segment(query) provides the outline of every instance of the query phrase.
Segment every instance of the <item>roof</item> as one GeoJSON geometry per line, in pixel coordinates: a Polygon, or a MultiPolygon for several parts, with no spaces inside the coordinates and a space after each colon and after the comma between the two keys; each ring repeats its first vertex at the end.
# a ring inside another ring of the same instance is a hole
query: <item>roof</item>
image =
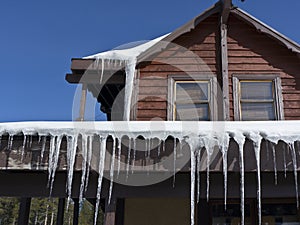
{"type": "MultiPolygon", "coordinates": [[[[222,12],[223,8],[222,1],[219,1],[211,7],[171,33],[162,36],[140,45],[130,48],[118,50],[114,50],[103,52],[93,55],[82,58],[85,59],[98,59],[123,60],[128,60],[129,58],[133,58],[137,59],[137,62],[140,62],[152,55],[160,51],[165,48],[168,44],[183,34],[188,32],[195,28],[198,24],[213,14],[222,12]]],[[[241,9],[234,6],[231,6],[230,13],[234,15],[256,28],[260,32],[265,34],[282,44],[293,52],[294,52],[300,55],[300,45],[264,23],[241,9]]]]}

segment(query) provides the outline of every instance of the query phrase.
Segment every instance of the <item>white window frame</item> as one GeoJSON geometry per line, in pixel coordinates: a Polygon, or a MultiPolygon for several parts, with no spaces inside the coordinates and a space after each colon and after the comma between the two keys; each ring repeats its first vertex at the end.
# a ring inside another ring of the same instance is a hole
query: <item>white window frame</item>
{"type": "Polygon", "coordinates": [[[233,92],[233,98],[234,116],[234,120],[236,121],[240,121],[241,119],[241,103],[239,86],[241,81],[272,81],[274,84],[274,98],[275,120],[284,120],[284,111],[283,104],[282,89],[280,75],[274,74],[235,74],[232,76],[233,92]]]}
{"type": "Polygon", "coordinates": [[[175,83],[179,81],[198,82],[208,82],[209,84],[209,92],[210,90],[208,102],[210,111],[209,117],[211,122],[217,120],[218,115],[217,108],[217,77],[212,75],[208,75],[204,74],[206,75],[195,75],[191,76],[187,75],[169,75],[168,78],[168,107],[167,120],[170,121],[175,121],[175,98],[175,83]]]}

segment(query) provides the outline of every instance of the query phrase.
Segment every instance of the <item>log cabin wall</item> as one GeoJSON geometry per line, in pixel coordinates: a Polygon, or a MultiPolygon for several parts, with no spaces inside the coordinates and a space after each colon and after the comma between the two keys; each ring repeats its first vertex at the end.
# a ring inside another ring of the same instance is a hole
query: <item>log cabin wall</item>
{"type": "Polygon", "coordinates": [[[249,25],[245,22],[231,15],[229,18],[228,27],[228,55],[230,102],[230,117],[232,121],[234,119],[232,75],[236,74],[263,75],[261,74],[271,75],[273,74],[280,75],[282,87],[282,92],[284,107],[284,119],[289,120],[296,120],[300,119],[300,61],[297,55],[278,42],[264,34],[258,32],[254,27],[249,25]]]}
{"type": "Polygon", "coordinates": [[[199,74],[199,72],[209,72],[209,70],[215,75],[217,74],[217,54],[216,39],[218,31],[218,14],[214,14],[200,23],[195,29],[178,37],[174,42],[175,43],[183,48],[172,46],[157,54],[154,59],[150,64],[139,69],[139,91],[137,103],[137,111],[135,120],[150,120],[155,118],[159,120],[167,120],[168,96],[168,75],[187,75],[184,71],[193,74],[199,74]],[[184,47],[198,56],[208,65],[209,69],[206,66],[201,65],[186,51],[182,51],[184,47]],[[169,65],[162,63],[161,62],[167,58],[169,65]]]}
{"type": "MultiPolygon", "coordinates": [[[[258,31],[251,25],[231,14],[228,21],[228,32],[227,36],[228,52],[229,100],[230,120],[234,120],[233,87],[232,77],[236,74],[261,75],[279,75],[281,80],[284,112],[284,119],[289,120],[300,119],[300,64],[297,55],[274,39],[258,31]]],[[[173,46],[164,50],[155,56],[153,60],[146,65],[140,67],[138,75],[138,94],[136,100],[134,120],[150,120],[154,119],[163,120],[168,120],[168,76],[177,74],[182,75],[189,73],[196,74],[200,72],[205,73],[207,68],[200,65],[178,48],[173,46]],[[167,57],[169,65],[160,62],[167,57]]],[[[180,36],[173,42],[191,51],[197,55],[206,63],[213,74],[219,78],[217,83],[222,86],[220,75],[220,52],[217,46],[220,46],[219,31],[220,27],[218,14],[214,14],[201,22],[191,31],[180,36]]],[[[218,106],[218,110],[222,110],[222,106],[218,106]]]]}

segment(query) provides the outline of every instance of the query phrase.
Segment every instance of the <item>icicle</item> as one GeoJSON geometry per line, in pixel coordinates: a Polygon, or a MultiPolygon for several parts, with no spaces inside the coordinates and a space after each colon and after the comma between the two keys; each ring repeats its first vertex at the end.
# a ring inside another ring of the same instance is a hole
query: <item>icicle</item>
{"type": "Polygon", "coordinates": [[[299,204],[298,191],[298,187],[297,170],[298,166],[297,165],[297,161],[296,154],[295,150],[294,143],[290,143],[289,146],[291,150],[292,156],[293,165],[294,171],[294,177],[295,185],[296,197],[297,209],[299,209],[299,204]]]}
{"type": "Polygon", "coordinates": [[[228,134],[227,133],[221,138],[223,139],[221,144],[221,148],[223,163],[223,167],[224,185],[224,205],[225,211],[227,208],[227,157],[228,153],[229,141],[230,139],[228,134]]]}
{"type": "Polygon", "coordinates": [[[133,158],[131,171],[133,174],[134,170],[136,157],[136,150],[137,152],[136,147],[136,140],[134,137],[133,142],[133,158]]]}
{"type": "Polygon", "coordinates": [[[146,157],[150,157],[150,152],[149,139],[145,139],[146,145],[146,157]]]}
{"type": "Polygon", "coordinates": [[[274,169],[274,173],[275,185],[277,185],[277,171],[276,156],[275,146],[272,142],[271,145],[271,146],[273,154],[273,159],[274,169]]]}
{"type": "MultiPolygon", "coordinates": [[[[56,136],[51,136],[50,143],[48,163],[48,188],[51,182],[51,180],[53,169],[53,160],[54,156],[53,158],[55,151],[55,146],[56,136]]],[[[50,194],[51,192],[51,187],[50,189],[50,194]]]]}
{"type": "Polygon", "coordinates": [[[161,156],[160,155],[161,149],[161,145],[162,141],[158,141],[161,143],[158,144],[157,151],[158,149],[157,153],[157,157],[161,156]]]}
{"type": "Polygon", "coordinates": [[[41,140],[41,136],[39,135],[38,135],[38,142],[39,144],[41,140]]]}
{"type": "MultiPolygon", "coordinates": [[[[117,176],[118,178],[120,173],[121,159],[121,138],[120,140],[116,139],[115,138],[115,142],[118,141],[117,149],[118,151],[118,159],[117,172],[117,176]]],[[[115,149],[115,145],[116,147],[115,143],[113,148],[115,149]]]]}
{"type": "Polygon", "coordinates": [[[162,140],[162,146],[163,144],[162,148],[162,152],[165,152],[165,140],[162,140]]]}
{"type": "Polygon", "coordinates": [[[258,181],[257,187],[257,191],[258,209],[258,224],[261,225],[261,185],[260,168],[260,148],[261,138],[262,137],[258,136],[252,139],[254,147],[256,160],[257,166],[257,183],[258,181]]]}
{"type": "Polygon", "coordinates": [[[31,134],[30,137],[29,147],[32,147],[33,137],[31,134]]]}
{"type": "Polygon", "coordinates": [[[132,59],[128,61],[125,66],[126,79],[125,88],[124,107],[124,121],[129,121],[130,117],[132,92],[134,79],[136,62],[136,59],[132,59]]]}
{"type": "Polygon", "coordinates": [[[286,156],[286,146],[284,143],[283,148],[283,153],[284,167],[284,177],[286,178],[287,173],[287,169],[286,156]]]}
{"type": "Polygon", "coordinates": [[[241,217],[241,225],[244,225],[245,217],[245,208],[244,210],[245,202],[245,196],[244,177],[244,154],[243,150],[245,141],[245,137],[242,135],[238,135],[234,137],[234,138],[239,147],[239,156],[240,174],[240,191],[241,201],[240,205],[241,217]]]}
{"type": "MultiPolygon", "coordinates": [[[[208,143],[205,143],[205,147],[207,154],[207,184],[206,197],[208,203],[209,200],[210,184],[210,159],[211,155],[210,151],[210,147],[208,143]]],[[[209,140],[208,141],[209,143],[209,140]]]]}
{"type": "Polygon", "coordinates": [[[197,152],[197,166],[196,171],[197,169],[197,203],[199,203],[200,197],[200,187],[201,181],[200,172],[201,164],[200,166],[201,160],[201,151],[202,147],[200,147],[197,152]]]}
{"type": "Polygon", "coordinates": [[[191,197],[190,202],[191,206],[191,213],[190,217],[191,221],[191,225],[194,225],[194,214],[195,206],[195,179],[196,165],[195,152],[195,148],[194,150],[191,146],[191,170],[190,174],[191,178],[191,197]]]}
{"type": "Polygon", "coordinates": [[[87,161],[87,157],[88,139],[87,141],[88,137],[87,136],[83,134],[82,137],[82,159],[83,157],[82,164],[82,168],[81,183],[80,187],[79,202],[80,206],[82,204],[83,196],[84,187],[85,183],[86,173],[87,161]]]}
{"type": "Polygon", "coordinates": [[[131,138],[129,138],[128,145],[128,155],[126,167],[126,181],[128,178],[130,164],[131,152],[131,138]]]}
{"type": "Polygon", "coordinates": [[[44,155],[46,144],[47,137],[45,136],[43,136],[42,146],[41,155],[41,163],[43,161],[44,155]]]}
{"type": "Polygon", "coordinates": [[[57,168],[59,157],[60,149],[62,138],[61,134],[60,136],[57,136],[55,146],[55,150],[53,151],[55,151],[53,155],[54,159],[53,157],[51,168],[52,166],[51,171],[51,181],[50,192],[50,196],[52,193],[53,185],[55,177],[55,173],[57,168]]]}
{"type": "Polygon", "coordinates": [[[98,171],[99,176],[98,177],[97,194],[96,198],[96,202],[94,218],[94,225],[98,224],[97,223],[97,219],[101,194],[102,183],[104,170],[105,159],[106,147],[106,138],[102,138],[101,136],[100,141],[101,141],[100,146],[100,155],[98,171]]]}
{"type": "Polygon", "coordinates": [[[102,57],[101,62],[101,66],[102,66],[101,70],[100,83],[101,85],[102,83],[104,71],[104,60],[102,57]]]}
{"type": "Polygon", "coordinates": [[[86,179],[85,190],[86,192],[88,187],[89,181],[90,169],[92,156],[93,146],[93,142],[94,136],[92,135],[88,137],[88,147],[87,151],[88,149],[87,156],[87,166],[86,179]]]}
{"type": "Polygon", "coordinates": [[[22,147],[21,158],[21,162],[23,162],[24,155],[25,151],[26,141],[27,137],[24,133],[24,137],[22,147]]]}
{"type": "MultiPolygon", "coordinates": [[[[114,175],[114,171],[115,155],[115,149],[112,149],[111,165],[110,170],[110,180],[109,195],[108,204],[110,204],[112,193],[113,185],[114,175]]],[[[114,138],[113,141],[115,141],[114,138]]]]}
{"type": "Polygon", "coordinates": [[[177,153],[176,138],[174,138],[173,151],[173,157],[174,155],[173,160],[173,188],[175,187],[176,173],[176,163],[177,153]]]}
{"type": "Polygon", "coordinates": [[[13,136],[9,135],[7,147],[7,150],[10,151],[12,146],[11,147],[12,144],[13,136]]]}
{"type": "Polygon", "coordinates": [[[78,134],[75,134],[75,135],[67,137],[67,152],[68,170],[67,187],[68,193],[67,210],[70,200],[70,199],[72,192],[73,173],[74,169],[75,158],[77,150],[78,134]]]}

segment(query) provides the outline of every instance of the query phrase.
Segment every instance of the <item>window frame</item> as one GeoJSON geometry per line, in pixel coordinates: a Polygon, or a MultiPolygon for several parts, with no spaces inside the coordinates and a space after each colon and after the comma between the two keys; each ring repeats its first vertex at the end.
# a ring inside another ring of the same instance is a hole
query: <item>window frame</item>
{"type": "Polygon", "coordinates": [[[280,75],[278,74],[233,74],[232,78],[233,92],[233,100],[234,120],[237,121],[241,121],[241,99],[240,82],[248,81],[251,82],[262,82],[264,81],[273,83],[274,93],[273,92],[274,98],[275,120],[284,120],[284,116],[282,90],[280,75]]]}
{"type": "Polygon", "coordinates": [[[217,120],[218,113],[217,110],[217,81],[217,77],[213,75],[203,74],[204,75],[199,74],[195,75],[182,75],[174,74],[168,76],[168,93],[167,120],[170,121],[174,121],[176,120],[175,113],[175,98],[176,90],[175,86],[176,82],[208,82],[209,86],[209,91],[208,95],[209,95],[208,103],[210,111],[209,114],[210,121],[214,121],[217,120]]]}

